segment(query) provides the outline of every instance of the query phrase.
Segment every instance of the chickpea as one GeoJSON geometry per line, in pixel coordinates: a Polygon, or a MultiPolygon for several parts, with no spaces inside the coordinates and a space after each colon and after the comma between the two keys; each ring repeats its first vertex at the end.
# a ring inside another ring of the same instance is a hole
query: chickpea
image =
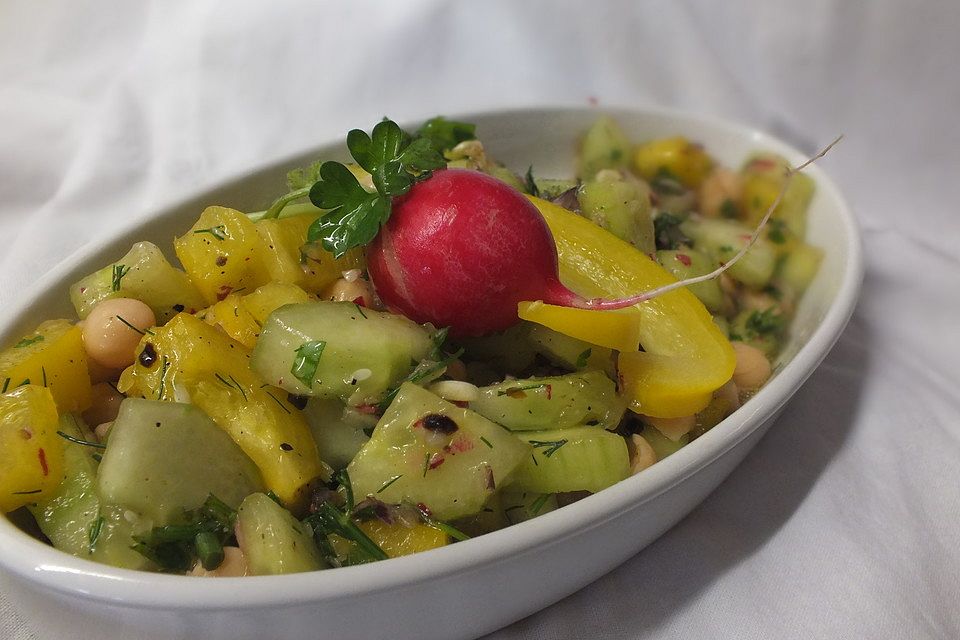
{"type": "Polygon", "coordinates": [[[354,302],[359,300],[362,305],[369,308],[375,308],[375,301],[373,292],[369,282],[359,277],[351,280],[342,277],[330,285],[322,292],[321,297],[323,299],[334,301],[347,301],[354,302]]]}
{"type": "Polygon", "coordinates": [[[752,346],[739,341],[731,342],[736,356],[736,365],[733,375],[733,381],[739,390],[755,390],[764,384],[770,377],[772,373],[772,368],[769,361],[762,351],[752,346]]]}
{"type": "Polygon", "coordinates": [[[88,424],[97,425],[115,420],[119,412],[120,405],[125,397],[121,394],[111,385],[106,383],[100,383],[92,385],[92,404],[90,408],[83,413],[83,418],[88,424]]]}
{"type": "Polygon", "coordinates": [[[739,211],[738,205],[740,201],[743,188],[741,177],[736,173],[726,168],[716,167],[707,177],[700,186],[699,191],[700,213],[706,217],[735,217],[739,211]]]}
{"type": "Polygon", "coordinates": [[[223,548],[224,554],[224,558],[221,564],[216,568],[211,570],[207,570],[198,562],[187,575],[198,577],[239,577],[246,576],[248,572],[248,565],[244,555],[240,548],[231,546],[227,546],[223,548]]]}
{"type": "Polygon", "coordinates": [[[633,434],[630,438],[628,445],[630,452],[630,473],[633,475],[651,466],[657,462],[657,457],[655,452],[649,443],[640,434],[633,434]]]}
{"type": "Polygon", "coordinates": [[[134,362],[135,350],[144,332],[156,324],[155,316],[150,307],[138,300],[126,298],[116,298],[102,301],[95,306],[84,322],[83,335],[85,348],[91,359],[104,366],[116,369],[127,367],[134,362]]]}

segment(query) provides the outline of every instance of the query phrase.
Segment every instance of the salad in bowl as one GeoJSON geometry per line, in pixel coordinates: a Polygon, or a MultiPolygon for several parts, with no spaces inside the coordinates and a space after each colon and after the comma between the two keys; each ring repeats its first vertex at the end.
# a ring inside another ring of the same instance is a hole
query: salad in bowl
{"type": "Polygon", "coordinates": [[[519,173],[496,161],[473,124],[437,117],[408,132],[389,120],[348,134],[349,162],[319,161],[289,173],[287,189],[264,211],[250,212],[212,204],[167,247],[140,241],[64,291],[76,314],[44,320],[0,350],[0,507],[57,550],[118,568],[206,577],[260,576],[330,570],[449,546],[547,514],[640,474],[707,434],[761,389],[774,374],[797,306],[820,267],[824,251],[807,241],[807,211],[817,185],[778,154],[758,150],[736,167],[725,166],[696,140],[677,135],[632,140],[612,117],[600,116],[581,134],[574,175],[543,174],[532,164],[519,173]]]}

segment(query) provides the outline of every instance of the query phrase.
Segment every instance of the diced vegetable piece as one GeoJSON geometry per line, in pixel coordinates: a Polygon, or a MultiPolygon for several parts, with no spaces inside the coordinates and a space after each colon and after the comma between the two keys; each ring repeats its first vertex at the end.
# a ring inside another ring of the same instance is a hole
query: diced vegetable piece
{"type": "Polygon", "coordinates": [[[83,346],[82,329],[66,320],[51,320],[43,323],[33,332],[24,336],[11,347],[0,353],[0,394],[25,384],[48,387],[60,412],[81,412],[89,408],[91,400],[91,385],[87,365],[87,356],[83,346]]]}
{"type": "Polygon", "coordinates": [[[518,303],[518,314],[521,319],[542,325],[563,335],[582,340],[589,340],[592,344],[615,350],[628,351],[637,351],[640,339],[640,328],[638,315],[630,310],[622,311],[594,311],[547,304],[540,301],[518,303]]]}
{"type": "Polygon", "coordinates": [[[304,415],[309,425],[323,461],[335,470],[344,469],[369,439],[367,432],[372,430],[377,421],[376,416],[360,412],[354,408],[345,406],[343,402],[337,399],[328,399],[310,398],[304,411],[304,415]]]}
{"type": "MultiPolygon", "coordinates": [[[[749,243],[753,231],[736,221],[723,219],[691,218],[680,224],[681,231],[693,240],[696,247],[718,262],[727,262],[749,243]]],[[[761,236],[749,251],[736,263],[727,272],[731,277],[751,287],[762,288],[768,284],[773,274],[777,260],[777,252],[768,240],[761,236]]]]}
{"type": "Polygon", "coordinates": [[[501,493],[501,502],[503,513],[510,524],[516,524],[557,509],[558,505],[556,495],[549,493],[540,493],[518,490],[511,486],[504,489],[501,493]]]}
{"type": "MultiPolygon", "coordinates": [[[[99,452],[99,448],[65,440],[63,444],[64,454],[64,480],[49,497],[38,501],[29,508],[41,530],[56,548],[74,555],[85,556],[92,553],[94,546],[91,542],[94,526],[102,527],[104,523],[96,524],[100,515],[101,503],[96,490],[96,477],[98,462],[92,457],[99,452]]],[[[59,420],[58,427],[60,432],[79,441],[91,441],[91,434],[80,426],[80,421],[72,414],[63,414],[59,420]]]]}
{"type": "MultiPolygon", "coordinates": [[[[715,261],[705,254],[699,251],[691,249],[682,249],[678,250],[661,250],[656,253],[658,263],[679,280],[700,276],[714,271],[717,267],[715,261]]],[[[688,289],[702,301],[707,309],[714,313],[718,313],[722,309],[724,300],[723,293],[716,279],[689,285],[688,289]]]]}
{"type": "Polygon", "coordinates": [[[680,136],[654,140],[638,147],[634,155],[634,167],[640,176],[649,181],[665,175],[675,179],[688,188],[697,188],[710,172],[714,164],[711,158],[700,145],[691,142],[686,138],[680,136]]]}
{"type": "Polygon", "coordinates": [[[173,241],[176,253],[190,277],[209,305],[224,299],[232,292],[241,291],[251,291],[269,281],[271,276],[263,259],[262,241],[254,223],[241,212],[224,207],[213,206],[204,210],[199,219],[187,233],[173,241]]]}
{"type": "Polygon", "coordinates": [[[795,245],[789,252],[785,253],[778,268],[776,278],[779,283],[787,288],[791,294],[798,296],[804,292],[816,276],[823,258],[823,252],[820,248],[801,242],[795,245]]]}
{"type": "Polygon", "coordinates": [[[672,440],[663,434],[653,426],[646,426],[640,435],[650,444],[655,453],[657,460],[661,460],[674,453],[689,443],[689,434],[685,434],[677,440],[672,440]]]}
{"type": "MultiPolygon", "coordinates": [[[[409,526],[399,522],[388,524],[378,519],[371,519],[359,523],[358,527],[379,547],[391,558],[398,557],[445,546],[449,543],[449,537],[443,532],[425,524],[419,523],[409,526]]],[[[334,534],[334,548],[338,555],[348,558],[356,545],[334,534]]]]}
{"type": "MultiPolygon", "coordinates": [[[[621,352],[618,360],[623,392],[635,411],[659,417],[676,417],[696,413],[709,403],[713,392],[729,380],[736,364],[733,349],[700,301],[689,291],[679,289],[633,307],[639,315],[643,352],[621,352]]],[[[673,277],[645,255],[579,216],[550,203],[533,198],[533,202],[544,216],[556,242],[562,282],[585,297],[614,297],[630,295],[674,282],[673,277]]]]}
{"type": "Polygon", "coordinates": [[[465,338],[458,341],[465,351],[465,359],[484,361],[500,371],[515,374],[527,368],[534,363],[536,352],[528,340],[531,324],[520,322],[503,332],[475,338],[465,338]]]}
{"type": "MultiPolygon", "coordinates": [[[[598,346],[541,325],[534,325],[529,332],[529,339],[536,351],[558,366],[564,367],[574,370],[596,369],[604,371],[610,375],[615,375],[613,364],[612,352],[610,348],[598,346]]],[[[602,326],[597,328],[600,335],[597,339],[602,339],[602,326]]],[[[579,333],[580,329],[569,327],[572,332],[579,333]]],[[[563,327],[566,331],[569,326],[564,323],[563,327]]]]}
{"type": "Polygon", "coordinates": [[[285,306],[275,311],[266,322],[252,357],[252,367],[266,381],[292,393],[323,398],[338,398],[354,406],[377,402],[389,388],[397,384],[412,371],[416,363],[427,356],[433,345],[427,330],[402,316],[363,308],[353,303],[321,301],[285,306]]]}
{"type": "Polygon", "coordinates": [[[629,140],[615,120],[607,116],[602,116],[597,119],[584,136],[579,150],[578,167],[578,175],[587,179],[593,178],[597,172],[603,169],[615,169],[624,167],[628,164],[631,145],[629,140]]]}
{"type": "Polygon", "coordinates": [[[436,518],[444,520],[476,513],[530,451],[530,447],[497,425],[476,413],[456,406],[411,383],[404,383],[370,438],[348,467],[355,494],[359,497],[370,495],[388,503],[412,502],[425,504],[436,518]]]}
{"type": "Polygon", "coordinates": [[[320,214],[319,210],[315,213],[275,219],[264,219],[256,222],[256,228],[262,239],[261,256],[273,282],[295,284],[312,293],[318,292],[341,277],[342,271],[364,267],[363,252],[358,249],[352,250],[339,259],[318,246],[307,245],[307,230],[320,214]]]}
{"type": "MultiPolygon", "coordinates": [[[[759,153],[747,160],[742,170],[743,184],[741,206],[745,214],[745,223],[752,227],[758,223],[775,200],[786,178],[786,171],[790,165],[784,158],[775,154],[767,153],[759,153]]],[[[782,220],[793,234],[800,239],[806,236],[806,213],[815,191],[815,182],[807,174],[799,173],[794,175],[773,215],[773,219],[782,220]]]]}
{"type": "Polygon", "coordinates": [[[328,478],[329,471],[321,462],[308,426],[299,411],[289,403],[285,392],[265,384],[250,368],[249,351],[213,327],[188,314],[182,314],[144,338],[139,345],[135,364],[122,374],[118,387],[124,393],[160,400],[188,399],[213,419],[257,465],[268,488],[276,493],[286,505],[295,506],[305,500],[307,485],[319,477],[328,478]]]}
{"type": "Polygon", "coordinates": [[[277,575],[313,571],[327,568],[313,540],[308,528],[265,494],[255,493],[245,498],[238,511],[237,522],[238,539],[252,575],[277,575]]]}
{"type": "Polygon", "coordinates": [[[254,347],[263,325],[271,312],[284,305],[306,302],[313,300],[312,296],[296,285],[271,282],[246,295],[232,293],[224,300],[213,305],[207,312],[204,319],[208,324],[218,326],[231,337],[250,349],[254,347]]]}
{"type": "Polygon", "coordinates": [[[629,452],[624,438],[598,427],[578,427],[569,429],[549,430],[517,434],[518,438],[534,447],[533,453],[525,459],[515,473],[511,485],[511,489],[544,494],[587,490],[595,493],[629,476],[629,452]]]}
{"type": "Polygon", "coordinates": [[[643,182],[615,171],[602,171],[593,179],[587,180],[578,191],[578,199],[581,206],[581,214],[596,224],[606,229],[621,239],[635,246],[645,253],[650,254],[655,251],[655,247],[650,188],[643,182]]]}
{"type": "Polygon", "coordinates": [[[765,310],[751,309],[745,309],[736,315],[730,325],[730,331],[731,339],[741,341],[760,350],[769,358],[775,354],[779,347],[780,341],[786,327],[787,318],[778,307],[771,307],[765,310]]]}
{"type": "Polygon", "coordinates": [[[549,200],[556,198],[569,191],[577,188],[578,182],[573,180],[541,178],[535,178],[534,183],[539,193],[539,197],[549,200]]]}
{"type": "Polygon", "coordinates": [[[163,324],[181,311],[194,312],[206,306],[205,300],[186,274],[170,264],[157,246],[148,242],[140,242],[133,245],[129,252],[114,263],[88,276],[71,286],[70,296],[80,318],[84,320],[96,304],[108,298],[131,298],[139,300],[151,307],[159,324],[163,324]]]}
{"type": "Polygon", "coordinates": [[[625,402],[617,395],[615,383],[602,372],[591,371],[560,376],[535,378],[507,381],[480,389],[480,397],[470,403],[471,410],[512,430],[541,430],[549,428],[562,429],[594,422],[606,429],[615,429],[625,410],[625,402]]]}
{"type": "Polygon", "coordinates": [[[0,508],[4,513],[53,496],[64,477],[64,441],[57,435],[58,423],[57,408],[50,390],[34,385],[26,385],[0,396],[0,508]]]}
{"type": "Polygon", "coordinates": [[[111,428],[109,440],[99,468],[98,483],[100,494],[106,502],[122,506],[152,520],[155,526],[173,523],[183,517],[184,511],[199,508],[211,493],[235,509],[246,496],[263,489],[263,483],[257,468],[241,449],[204,413],[193,405],[129,398],[123,401],[119,415],[111,428]]]}

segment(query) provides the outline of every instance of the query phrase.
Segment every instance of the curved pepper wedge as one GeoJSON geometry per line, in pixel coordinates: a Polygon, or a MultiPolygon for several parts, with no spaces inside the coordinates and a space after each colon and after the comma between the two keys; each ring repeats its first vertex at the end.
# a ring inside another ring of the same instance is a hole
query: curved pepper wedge
{"type": "MultiPolygon", "coordinates": [[[[680,289],[632,307],[639,329],[641,351],[620,351],[618,366],[621,388],[634,411],[656,417],[678,417],[698,412],[708,405],[714,391],[731,379],[735,364],[734,350],[701,302],[686,289],[680,289]]],[[[674,282],[675,278],[645,254],[582,217],[546,201],[530,197],[550,228],[557,246],[561,280],[568,287],[583,297],[618,298],[674,282]]],[[[578,337],[590,342],[588,325],[578,328],[578,337]]]]}

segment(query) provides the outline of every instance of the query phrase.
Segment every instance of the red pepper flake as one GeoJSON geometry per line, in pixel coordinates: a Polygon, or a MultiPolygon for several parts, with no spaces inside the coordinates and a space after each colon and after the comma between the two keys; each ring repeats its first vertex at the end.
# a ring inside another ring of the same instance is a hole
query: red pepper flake
{"type": "Polygon", "coordinates": [[[485,474],[486,488],[491,491],[495,491],[496,487],[493,469],[489,464],[484,465],[485,469],[485,474]]]}
{"type": "Polygon", "coordinates": [[[28,440],[32,438],[33,433],[31,429],[27,428],[22,428],[18,431],[23,439],[28,440]]]}
{"type": "Polygon", "coordinates": [[[690,267],[692,262],[690,256],[679,252],[676,256],[676,260],[680,262],[684,265],[690,267]]]}
{"type": "Polygon", "coordinates": [[[461,408],[468,408],[469,406],[469,402],[467,401],[453,401],[453,404],[461,408]]]}
{"type": "Polygon", "coordinates": [[[434,453],[431,458],[428,467],[431,470],[435,469],[441,465],[442,465],[445,459],[442,455],[434,453]]]}
{"type": "Polygon", "coordinates": [[[367,305],[365,304],[364,297],[361,295],[352,300],[353,303],[357,305],[362,307],[366,307],[367,305]]]}
{"type": "Polygon", "coordinates": [[[370,404],[363,404],[356,407],[355,408],[357,412],[369,415],[373,415],[377,413],[377,406],[370,404]]]}
{"type": "Polygon", "coordinates": [[[224,285],[219,288],[217,295],[217,300],[222,301],[233,291],[233,287],[228,285],[224,285]]]}
{"type": "Polygon", "coordinates": [[[458,436],[447,445],[443,447],[444,451],[452,455],[473,449],[475,446],[473,442],[464,436],[458,436]]]}
{"type": "Polygon", "coordinates": [[[80,290],[80,294],[84,294],[87,289],[86,287],[81,287],[80,290]]]}
{"type": "Polygon", "coordinates": [[[753,170],[765,170],[773,168],[775,164],[773,160],[766,158],[758,158],[750,162],[747,168],[753,170]]]}
{"type": "Polygon", "coordinates": [[[748,241],[750,240],[752,236],[749,234],[742,234],[739,236],[741,240],[748,241]]]}
{"type": "Polygon", "coordinates": [[[45,477],[49,475],[49,470],[46,458],[44,449],[39,447],[38,452],[38,457],[42,472],[45,477]]]}
{"type": "Polygon", "coordinates": [[[552,386],[551,384],[547,384],[545,388],[546,396],[548,400],[552,399],[552,386]]]}

